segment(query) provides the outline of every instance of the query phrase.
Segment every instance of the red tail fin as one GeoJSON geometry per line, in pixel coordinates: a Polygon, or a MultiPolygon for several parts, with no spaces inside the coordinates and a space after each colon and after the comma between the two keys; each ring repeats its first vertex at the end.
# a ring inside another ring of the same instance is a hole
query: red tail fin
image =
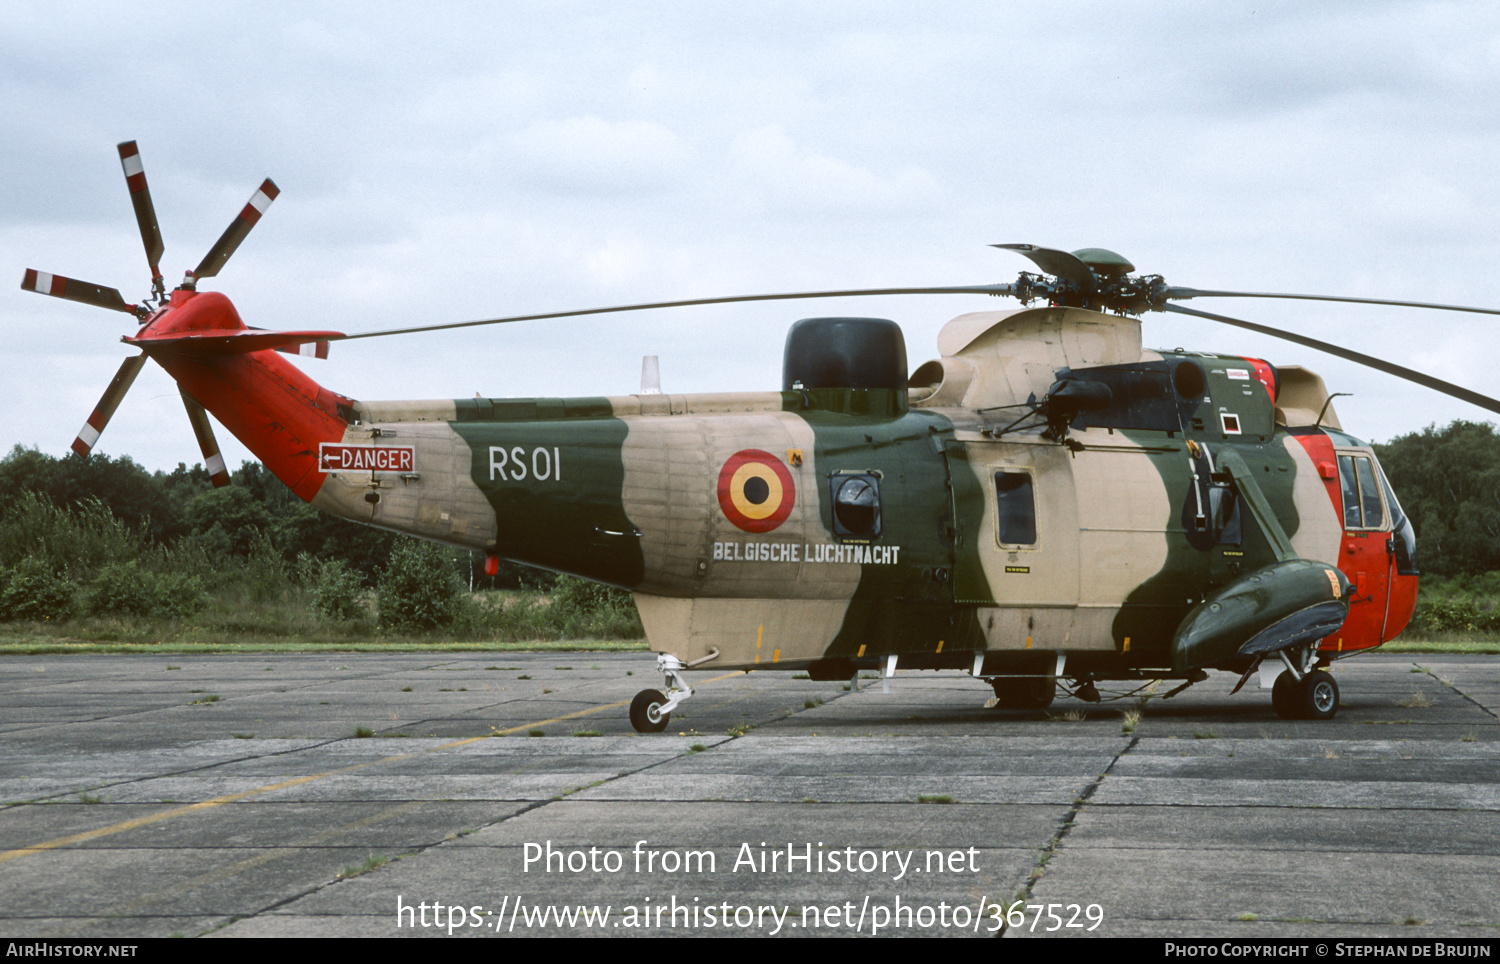
{"type": "Polygon", "coordinates": [[[351,415],[352,400],[328,391],[280,356],[275,349],[326,339],[337,332],[266,332],[247,329],[229,299],[220,293],[177,290],[166,308],[153,315],[137,336],[125,339],[155,359],[174,379],[302,499],[311,501],[325,478],[317,469],[320,443],[341,441],[351,415]]]}

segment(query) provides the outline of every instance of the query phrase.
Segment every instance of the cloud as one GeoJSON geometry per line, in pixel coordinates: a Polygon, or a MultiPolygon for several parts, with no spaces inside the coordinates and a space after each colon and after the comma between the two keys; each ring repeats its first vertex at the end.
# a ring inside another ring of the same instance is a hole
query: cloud
{"type": "Polygon", "coordinates": [[[737,135],[729,149],[728,162],[734,175],[752,195],[768,206],[807,209],[895,212],[920,208],[941,192],[937,181],[920,168],[905,166],[892,173],[879,173],[864,166],[822,153],[800,149],[779,125],[771,125],[737,135]]]}
{"type": "Polygon", "coordinates": [[[516,134],[511,143],[524,178],[532,185],[555,193],[574,195],[628,195],[649,194],[668,190],[688,172],[692,155],[687,144],[666,126],[650,121],[608,121],[590,115],[536,123],[516,134]]]}

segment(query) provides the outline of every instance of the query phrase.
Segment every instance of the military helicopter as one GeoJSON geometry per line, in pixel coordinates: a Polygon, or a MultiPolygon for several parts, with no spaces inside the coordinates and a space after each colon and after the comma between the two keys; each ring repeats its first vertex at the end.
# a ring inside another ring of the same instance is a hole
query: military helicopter
{"type": "Polygon", "coordinates": [[[1218,669],[1260,679],[1281,718],[1332,719],[1340,696],[1328,664],[1394,638],[1413,614],[1419,570],[1415,534],[1369,445],[1343,430],[1323,379],[1304,367],[1230,355],[1142,348],[1140,314],[1173,311],[1261,332],[1373,367],[1500,413],[1499,400],[1339,346],[1175,303],[1192,298],[1252,297],[1355,302],[1500,314],[1493,310],[1401,301],[1175,288],[1104,248],[1069,252],[1019,244],[996,245],[1036,265],[1011,284],[789,293],[642,304],[370,332],[270,331],[247,327],[228,298],[197,286],[217,274],[279,192],[267,179],[196,268],[168,293],[159,266],[164,247],[136,143],[118,146],[152,276],[152,295],[131,305],[114,289],[28,269],[22,288],[133,314],[140,329],[121,340],[140,351],[123,364],[72,446],[86,456],[148,357],[176,380],[214,484],[229,482],[206,409],[303,500],[346,519],[482,552],[492,573],[502,557],[631,590],[666,687],[636,695],[629,716],[638,732],[659,732],[691,690],[686,669],[801,670],[817,680],[847,679],[862,670],[963,670],[993,687],[992,707],[1043,710],[1059,691],[1097,702],[1100,683],[1175,682],[1170,697],[1218,669]],[[892,320],[808,317],[789,329],[780,391],[666,395],[651,384],[626,397],[363,401],[325,389],[277,353],[323,356],[336,341],[546,318],[747,301],[961,292],[1015,298],[1022,308],[961,314],[940,331],[937,357],[909,373],[903,335],[892,320]]]}

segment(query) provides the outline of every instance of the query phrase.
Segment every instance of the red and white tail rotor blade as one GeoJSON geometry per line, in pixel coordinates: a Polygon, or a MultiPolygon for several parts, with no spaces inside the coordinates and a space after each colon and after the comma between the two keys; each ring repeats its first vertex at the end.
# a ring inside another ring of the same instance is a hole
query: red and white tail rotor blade
{"type": "Polygon", "coordinates": [[[114,376],[101,399],[72,444],[72,450],[83,457],[88,455],[123,398],[133,383],[146,360],[145,353],[127,359],[114,376]]]}
{"type": "Polygon", "coordinates": [[[230,477],[224,462],[206,411],[198,402],[179,386],[183,401],[207,470],[215,487],[222,487],[230,484],[230,477]]]}
{"type": "Polygon", "coordinates": [[[216,275],[255,225],[265,211],[279,194],[277,187],[268,177],[252,196],[241,211],[193,272],[196,278],[208,278],[216,275]]]}
{"type": "Polygon", "coordinates": [[[128,313],[136,313],[137,306],[125,302],[117,289],[39,271],[27,268],[23,277],[21,289],[128,313]]]}
{"type": "Polygon", "coordinates": [[[161,279],[159,263],[164,251],[164,245],[136,142],[127,140],[117,146],[153,280],[161,279]]]}

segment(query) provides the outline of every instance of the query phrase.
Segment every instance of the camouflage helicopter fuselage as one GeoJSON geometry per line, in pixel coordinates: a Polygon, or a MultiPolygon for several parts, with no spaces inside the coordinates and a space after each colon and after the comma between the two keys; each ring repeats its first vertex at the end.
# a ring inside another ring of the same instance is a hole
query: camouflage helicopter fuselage
{"type": "MultiPolygon", "coordinates": [[[[1274,671],[1273,703],[1281,716],[1329,719],[1338,707],[1337,683],[1318,668],[1339,655],[1377,646],[1403,629],[1415,606],[1416,540],[1368,445],[1343,433],[1320,377],[1303,369],[1234,356],[1143,350],[1137,313],[1165,309],[1266,331],[1500,411],[1500,401],[1338,346],[1169,303],[1204,296],[1319,298],[1174,288],[1104,248],[1066,252],[1025,244],[997,245],[1030,259],[1045,275],[1022,274],[1014,284],[771,295],[626,306],[606,311],[849,294],[986,293],[1055,307],[960,315],[939,334],[939,357],[909,375],[900,328],[884,319],[805,318],[789,332],[781,392],[401,402],[356,401],[322,387],[277,352],[322,355],[330,340],[460,327],[449,324],[362,334],[248,329],[226,296],[196,286],[217,274],[279,192],[268,178],[201,261],[169,295],[158,265],[165,249],[135,141],[118,147],[153,281],[151,298],[129,305],[116,289],[28,269],[23,289],[131,314],[141,327],[125,341],[143,352],[123,363],[72,445],[86,456],[148,357],[176,379],[214,485],[229,484],[206,408],[303,500],[356,521],[607,583],[632,592],[671,695],[642,691],[630,709],[637,729],[658,730],[689,689],[678,674],[685,667],[806,669],[814,679],[846,678],[861,668],[960,668],[991,681],[1000,704],[1037,708],[1051,701],[1060,676],[1084,699],[1099,699],[1095,679],[1206,679],[1205,669],[1274,671]]],[[[1458,306],[1337,298],[1434,308],[1458,306]]]]}
{"type": "Polygon", "coordinates": [[[965,315],[948,324],[938,342],[944,357],[921,367],[901,388],[796,387],[780,392],[423,402],[349,402],[343,438],[322,447],[313,504],[343,517],[618,586],[633,593],[653,650],[717,668],[813,668],[832,678],[897,657],[902,668],[963,668],[982,676],[1027,673],[1065,653],[1068,674],[1106,678],[1141,670],[1242,669],[1250,660],[1237,647],[1292,611],[1333,599],[1349,613],[1320,646],[1326,656],[1375,646],[1399,632],[1411,614],[1416,576],[1394,572],[1391,530],[1405,523],[1367,445],[1340,432],[1320,378],[1305,371],[1237,357],[1141,350],[1139,321],[1076,309],[1053,308],[965,315]],[[1265,570],[1278,597],[1229,629],[1227,641],[1184,642],[1183,623],[1225,588],[1265,570]],[[1059,374],[1112,387],[1108,403],[1075,411],[1059,431],[1026,406],[1056,388],[1059,374]],[[1222,479],[1226,453],[1237,455],[1261,495],[1283,532],[1270,534],[1222,479]],[[1367,488],[1346,519],[1339,458],[1367,488]]]}

